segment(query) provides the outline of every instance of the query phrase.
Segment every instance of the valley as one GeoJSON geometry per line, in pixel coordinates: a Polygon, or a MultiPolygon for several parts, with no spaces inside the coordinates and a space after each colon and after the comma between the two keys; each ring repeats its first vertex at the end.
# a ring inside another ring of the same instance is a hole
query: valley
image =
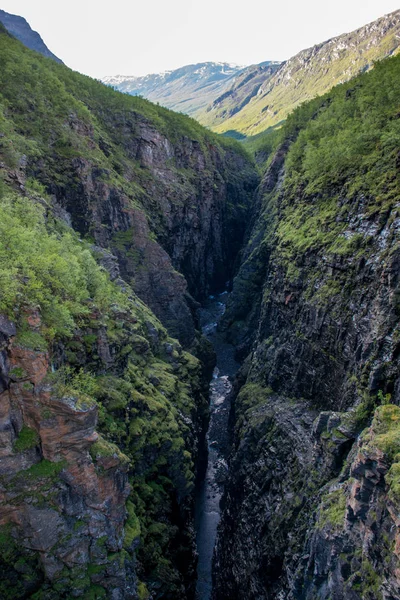
{"type": "Polygon", "coordinates": [[[191,118],[73,71],[46,53],[28,47],[0,23],[0,469],[0,598],[6,600],[307,600],[395,600],[400,597],[400,129],[399,111],[400,81],[396,12],[353,34],[326,43],[283,64],[267,63],[228,74],[234,87],[208,113],[226,108],[234,97],[242,107],[223,123],[243,135],[262,132],[244,143],[210,131],[191,118]],[[241,130],[234,119],[260,101],[270,82],[283,79],[267,93],[279,100],[282,87],[299,95],[283,103],[271,121],[250,119],[241,130]],[[316,66],[329,59],[332,77],[318,75],[311,95],[302,86],[314,80],[316,66]],[[259,86],[249,99],[247,84],[259,86]],[[351,65],[343,78],[343,65],[349,58],[351,65]]]}
{"type": "Polygon", "coordinates": [[[200,309],[200,323],[203,334],[212,342],[216,355],[216,366],[214,370],[209,392],[210,402],[210,421],[207,434],[207,459],[206,472],[201,477],[197,494],[195,521],[197,535],[196,540],[198,555],[196,596],[199,600],[210,600],[212,595],[212,562],[218,526],[220,518],[220,505],[224,484],[228,477],[227,464],[229,445],[229,434],[230,398],[232,391],[232,380],[239,367],[234,357],[234,347],[226,342],[223,337],[218,331],[218,324],[224,313],[227,300],[229,296],[227,291],[208,298],[204,307],[200,309]]]}

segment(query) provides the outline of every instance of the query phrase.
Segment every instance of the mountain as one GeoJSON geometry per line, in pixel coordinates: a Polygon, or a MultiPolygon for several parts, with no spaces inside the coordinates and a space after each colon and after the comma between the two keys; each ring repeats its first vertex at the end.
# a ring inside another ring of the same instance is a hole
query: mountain
{"type": "Polygon", "coordinates": [[[104,77],[103,81],[121,91],[134,95],[140,95],[171,109],[191,115],[204,125],[219,133],[228,133],[234,137],[253,136],[283,121],[296,106],[326,92],[335,85],[347,81],[359,73],[370,69],[376,61],[398,52],[400,44],[400,11],[395,11],[351,33],[347,33],[302,51],[283,63],[269,61],[247,67],[239,67],[223,63],[202,63],[186,66],[173,71],[141,77],[115,76],[104,77]]]}
{"type": "Polygon", "coordinates": [[[380,61],[372,70],[295,109],[280,130],[252,206],[241,262],[221,325],[241,361],[231,417],[233,436],[215,558],[213,598],[247,600],[374,600],[400,597],[400,532],[398,518],[400,507],[400,181],[399,158],[400,136],[399,104],[400,88],[400,55],[380,61]]]}
{"type": "Polygon", "coordinates": [[[182,600],[194,597],[196,558],[194,536],[194,486],[203,458],[208,409],[208,385],[216,361],[210,344],[197,330],[196,310],[201,300],[232,278],[254,190],[260,180],[251,160],[237,142],[221,139],[188,117],[116,91],[26,48],[0,25],[0,289],[0,597],[15,600],[26,598],[144,599],[149,597],[182,600]]]}
{"type": "Polygon", "coordinates": [[[225,93],[215,100],[207,110],[196,116],[200,122],[218,132],[236,131],[248,136],[256,134],[283,121],[296,106],[318,95],[322,95],[335,85],[349,80],[358,73],[372,68],[374,62],[399,51],[400,41],[400,11],[395,11],[351,33],[341,35],[303,51],[282,64],[275,70],[261,66],[245,70],[240,74],[241,84],[235,81],[225,93]]]}
{"type": "Polygon", "coordinates": [[[158,74],[152,74],[141,77],[121,76],[122,75],[105,77],[101,80],[108,85],[112,86],[120,91],[134,95],[139,95],[173,110],[185,113],[195,117],[226,90],[232,83],[237,75],[243,71],[243,67],[226,63],[205,62],[193,65],[189,65],[178,69],[158,74]]]}
{"type": "Polygon", "coordinates": [[[0,9],[0,21],[10,34],[11,34],[24,44],[27,47],[40,53],[45,56],[54,60],[59,63],[63,62],[48,49],[40,35],[30,27],[29,23],[22,17],[8,13],[0,9]]]}
{"type": "Polygon", "coordinates": [[[260,168],[238,141],[211,132],[189,117],[117,91],[26,48],[0,24],[0,598],[7,600],[50,600],[81,597],[85,600],[284,600],[396,600],[400,595],[400,55],[386,58],[367,71],[296,108],[279,127],[263,134],[260,168]],[[216,545],[209,543],[219,521],[216,545]],[[208,527],[200,528],[202,508],[208,527]]]}

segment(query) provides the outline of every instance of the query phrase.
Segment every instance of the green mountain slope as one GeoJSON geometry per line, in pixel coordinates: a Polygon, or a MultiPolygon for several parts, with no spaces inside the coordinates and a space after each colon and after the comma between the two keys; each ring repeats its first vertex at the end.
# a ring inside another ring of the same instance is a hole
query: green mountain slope
{"type": "Polygon", "coordinates": [[[193,527],[193,493],[199,455],[204,439],[208,410],[206,393],[215,359],[206,340],[196,331],[194,295],[199,299],[232,276],[252,196],[259,176],[243,149],[233,141],[223,141],[190,118],[118,92],[24,47],[0,25],[0,486],[0,598],[46,600],[79,596],[87,600],[106,598],[167,598],[185,600],[194,594],[195,549],[193,527]]]}
{"type": "MultiPolygon", "coordinates": [[[[348,80],[361,71],[369,70],[376,61],[399,51],[400,11],[396,11],[377,20],[351,33],[342,35],[303,51],[281,65],[273,75],[267,70],[265,80],[258,86],[257,93],[253,94],[254,87],[252,79],[238,92],[234,85],[221,99],[215,101],[209,110],[197,116],[200,122],[218,132],[236,131],[246,135],[254,135],[284,120],[296,106],[318,95],[322,95],[335,85],[348,80]],[[243,96],[250,99],[243,106],[243,96]]],[[[255,77],[263,77],[261,71],[255,77]]],[[[247,76],[245,71],[241,77],[247,76]]]]}

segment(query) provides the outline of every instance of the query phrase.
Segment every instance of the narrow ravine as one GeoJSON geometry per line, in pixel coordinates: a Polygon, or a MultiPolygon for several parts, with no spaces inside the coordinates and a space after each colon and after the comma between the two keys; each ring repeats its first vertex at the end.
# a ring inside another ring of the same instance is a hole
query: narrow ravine
{"type": "Polygon", "coordinates": [[[210,386],[210,423],[207,435],[208,455],[208,462],[205,477],[198,490],[196,505],[196,517],[195,521],[198,556],[196,600],[210,600],[212,589],[212,560],[220,514],[220,501],[227,472],[227,463],[226,459],[228,440],[228,425],[230,406],[230,392],[232,388],[231,379],[240,366],[234,359],[234,347],[224,341],[223,337],[217,330],[218,323],[225,311],[228,291],[216,296],[210,296],[204,307],[199,310],[199,318],[203,334],[210,340],[214,347],[217,358],[217,363],[210,386]]]}

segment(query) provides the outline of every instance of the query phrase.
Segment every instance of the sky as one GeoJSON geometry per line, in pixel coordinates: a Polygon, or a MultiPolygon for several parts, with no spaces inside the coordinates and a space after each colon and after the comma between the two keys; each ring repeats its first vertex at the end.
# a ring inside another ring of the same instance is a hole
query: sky
{"type": "Polygon", "coordinates": [[[97,78],[108,75],[143,75],[177,68],[184,65],[207,61],[228,62],[247,65],[269,60],[285,60],[303,49],[342,33],[351,31],[387,13],[400,8],[400,0],[300,0],[136,0],[113,0],[109,2],[102,0],[1,0],[0,8],[8,12],[24,16],[35,30],[39,32],[49,48],[71,68],[97,78]]]}

